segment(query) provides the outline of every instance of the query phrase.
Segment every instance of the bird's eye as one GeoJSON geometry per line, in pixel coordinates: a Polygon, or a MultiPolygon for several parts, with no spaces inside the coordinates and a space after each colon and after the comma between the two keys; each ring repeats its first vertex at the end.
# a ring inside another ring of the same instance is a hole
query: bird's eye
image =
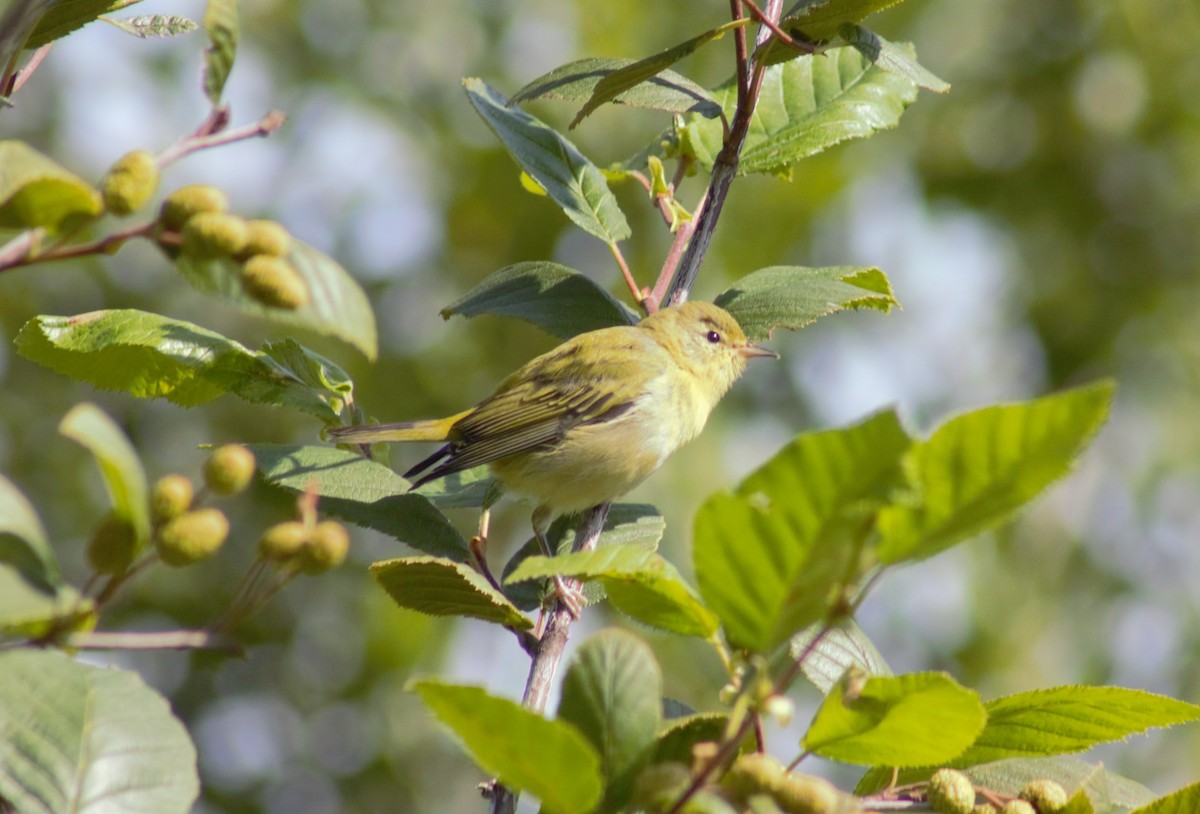
{"type": "Polygon", "coordinates": [[[709,331],[706,335],[706,339],[711,343],[715,344],[721,342],[721,335],[716,331],[709,331]]]}

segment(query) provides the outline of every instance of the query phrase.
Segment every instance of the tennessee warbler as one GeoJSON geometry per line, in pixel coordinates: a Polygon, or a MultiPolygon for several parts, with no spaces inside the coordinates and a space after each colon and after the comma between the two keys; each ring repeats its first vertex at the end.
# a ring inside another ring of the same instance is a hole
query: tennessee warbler
{"type": "Polygon", "coordinates": [[[750,343],[734,317],[714,304],[695,301],[656,312],[635,325],[611,327],[580,334],[531,361],[506,378],[492,395],[469,410],[445,418],[332,429],[328,435],[338,442],[444,441],[445,445],[404,474],[416,487],[446,475],[487,463],[506,490],[536,500],[532,526],[544,550],[548,550],[544,535],[554,517],[614,500],[642,482],[674,452],[701,432],[712,409],[745,370],[749,357],[779,357],[772,351],[750,343]]]}

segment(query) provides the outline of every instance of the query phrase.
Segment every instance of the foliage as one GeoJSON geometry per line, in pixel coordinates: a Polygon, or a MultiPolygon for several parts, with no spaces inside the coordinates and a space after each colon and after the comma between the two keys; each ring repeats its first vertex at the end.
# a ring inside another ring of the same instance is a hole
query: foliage
{"type": "MultiPolygon", "coordinates": [[[[992,802],[1015,797],[1030,778],[1051,778],[1071,793],[1070,812],[1191,810],[1196,786],[1157,799],[1133,781],[1067,756],[1129,735],[1200,719],[1200,707],[1146,691],[1076,684],[982,700],[979,694],[942,671],[893,674],[855,615],[878,581],[897,567],[934,557],[1006,523],[1075,466],[1108,417],[1115,386],[1107,379],[1030,400],[974,409],[912,434],[893,409],[849,426],[799,434],[731,490],[717,492],[702,502],[692,527],[692,563],[685,570],[658,550],[666,522],[655,508],[624,503],[561,520],[550,530],[550,552],[537,556],[532,540],[509,557],[497,579],[483,550],[498,484],[483,469],[467,471],[412,489],[410,482],[360,449],[264,441],[217,449],[205,470],[207,484],[170,516],[160,510],[143,462],[150,455],[96,404],[66,409],[59,430],[96,459],[111,508],[95,519],[82,581],[61,565],[59,541],[53,539],[28,498],[0,476],[0,805],[20,812],[127,810],[188,811],[200,792],[192,738],[157,692],[128,668],[98,669],[69,658],[78,649],[194,649],[222,654],[241,652],[256,614],[297,576],[330,570],[346,556],[344,531],[319,513],[345,520],[422,552],[380,560],[368,567],[381,589],[399,607],[425,615],[482,620],[532,657],[526,697],[518,702],[434,676],[408,684],[493,781],[486,788],[494,812],[513,811],[517,793],[529,793],[550,812],[786,810],[804,776],[768,762],[761,778],[738,764],[740,753],[763,750],[762,728],[792,703],[785,696],[802,676],[824,695],[799,744],[795,764],[808,755],[867,768],[854,792],[830,792],[838,806],[867,810],[926,800],[933,769],[964,768],[978,793],[992,802]],[[162,554],[170,522],[204,511],[228,527],[224,514],[204,505],[228,490],[215,488],[221,449],[252,455],[261,482],[296,497],[295,518],[263,530],[258,555],[216,616],[190,630],[139,632],[112,610],[157,565],[193,565],[162,554]],[[680,638],[696,639],[723,666],[722,713],[697,713],[664,694],[664,678],[680,666],[661,662],[643,636],[609,628],[581,643],[563,672],[558,710],[543,714],[574,611],[551,585],[583,585],[590,605],[606,600],[629,620],[680,638]],[[448,513],[479,510],[479,535],[468,541],[448,513]]],[[[586,272],[543,259],[505,265],[441,310],[442,317],[510,316],[558,338],[625,324],[689,296],[732,182],[739,173],[787,177],[825,150],[897,126],[922,89],[945,92],[949,86],[917,62],[915,49],[862,27],[863,19],[899,0],[819,0],[777,12],[756,45],[747,35],[763,12],[738,5],[733,20],[645,57],[576,59],[526,84],[510,99],[478,77],[462,80],[467,100],[519,167],[527,187],[548,199],[579,229],[606,244],[632,306],[586,272]],[[524,106],[544,98],[575,106],[568,131],[609,104],[671,115],[632,159],[602,165],[524,106]],[[625,256],[646,219],[630,217],[615,189],[623,181],[643,187],[674,241],[655,278],[642,286],[625,256]],[[714,89],[675,70],[685,58],[733,43],[734,74],[714,89]],[[703,170],[713,179],[690,207],[676,196],[688,174],[703,170]]],[[[191,289],[286,330],[298,329],[372,361],[379,354],[372,298],[335,259],[287,234],[282,246],[251,245],[250,223],[225,211],[224,196],[211,187],[175,190],[160,211],[113,207],[112,171],[95,186],[23,140],[0,140],[0,227],[15,233],[0,247],[0,272],[120,251],[127,243],[152,245],[191,289]],[[264,281],[250,271],[266,256],[282,278],[264,281]]],[[[294,411],[329,426],[364,423],[351,375],[325,354],[291,337],[266,342],[257,351],[214,329],[131,306],[70,315],[30,314],[16,337],[17,352],[32,363],[97,389],[206,409],[228,393],[251,405],[294,411]]],[[[748,272],[716,297],[756,342],[847,310],[889,312],[900,304],[884,271],[871,266],[771,266],[748,272]]],[[[102,18],[135,37],[184,35],[198,27],[186,18],[159,16],[109,19],[132,2],[14,3],[0,20],[0,94],[18,91],[45,52],[23,56],[102,18]]],[[[208,0],[202,90],[212,109],[205,123],[154,158],[158,172],[193,153],[272,133],[283,120],[270,113],[257,124],[233,130],[223,98],[241,39],[238,5],[233,0],[208,0]]],[[[157,193],[158,174],[135,192],[140,205],[157,193]]]]}

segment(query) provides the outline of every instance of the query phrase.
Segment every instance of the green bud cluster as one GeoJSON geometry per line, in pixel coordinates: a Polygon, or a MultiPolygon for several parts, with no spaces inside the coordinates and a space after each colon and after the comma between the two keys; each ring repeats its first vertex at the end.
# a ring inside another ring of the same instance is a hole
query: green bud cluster
{"type": "Polygon", "coordinates": [[[157,190],[159,179],[159,171],[156,159],[146,151],[138,150],[126,154],[111,166],[101,182],[100,189],[105,208],[111,214],[122,217],[127,216],[145,205],[157,190]]]}
{"type": "Polygon", "coordinates": [[[1059,814],[1067,808],[1069,797],[1066,791],[1062,785],[1050,779],[1041,778],[1029,781],[1019,793],[1020,799],[1029,803],[1035,808],[1038,814],[1059,814]]]}
{"type": "Polygon", "coordinates": [[[228,444],[216,448],[205,462],[203,469],[203,478],[206,485],[213,493],[224,496],[238,494],[248,487],[254,475],[256,464],[255,455],[246,447],[239,444],[228,444]]]}
{"type": "Polygon", "coordinates": [[[347,556],[350,540],[348,532],[342,524],[332,521],[322,521],[310,527],[299,521],[286,521],[268,528],[259,541],[259,553],[263,559],[282,564],[292,564],[301,572],[312,575],[320,574],[341,564],[347,556]]]}
{"type": "Polygon", "coordinates": [[[831,814],[839,810],[839,795],[836,789],[825,780],[811,776],[791,774],[777,761],[769,755],[753,753],[738,758],[721,780],[722,789],[739,805],[746,805],[751,798],[757,795],[768,795],[780,810],[788,814],[831,814]]]}
{"type": "Polygon", "coordinates": [[[975,806],[976,792],[973,784],[966,774],[954,769],[943,768],[935,772],[929,781],[928,794],[928,802],[933,811],[939,814],[973,814],[975,806]]]}
{"type": "Polygon", "coordinates": [[[167,231],[179,233],[182,251],[190,256],[202,259],[228,258],[240,264],[243,289],[251,298],[266,306],[290,310],[301,308],[309,302],[310,294],[307,284],[287,258],[291,245],[291,236],[283,226],[270,220],[248,220],[228,213],[228,200],[221,190],[205,185],[191,185],[176,190],[164,201],[159,218],[160,225],[167,231]]]}
{"type": "Polygon", "coordinates": [[[126,518],[110,513],[101,522],[92,535],[87,548],[87,558],[94,571],[99,574],[118,574],[126,570],[130,565],[136,552],[137,536],[132,523],[126,518]]]}
{"type": "Polygon", "coordinates": [[[205,508],[185,512],[165,523],[156,530],[155,547],[163,563],[173,567],[183,567],[204,560],[216,553],[226,540],[229,530],[229,521],[219,509],[205,508]]]}

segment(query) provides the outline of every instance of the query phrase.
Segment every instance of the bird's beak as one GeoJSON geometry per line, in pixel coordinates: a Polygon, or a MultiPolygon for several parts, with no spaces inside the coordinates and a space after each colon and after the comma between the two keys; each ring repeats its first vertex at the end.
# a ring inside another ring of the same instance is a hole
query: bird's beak
{"type": "Polygon", "coordinates": [[[751,344],[736,347],[737,352],[748,358],[759,357],[766,357],[780,359],[779,354],[774,351],[759,345],[751,344]]]}

